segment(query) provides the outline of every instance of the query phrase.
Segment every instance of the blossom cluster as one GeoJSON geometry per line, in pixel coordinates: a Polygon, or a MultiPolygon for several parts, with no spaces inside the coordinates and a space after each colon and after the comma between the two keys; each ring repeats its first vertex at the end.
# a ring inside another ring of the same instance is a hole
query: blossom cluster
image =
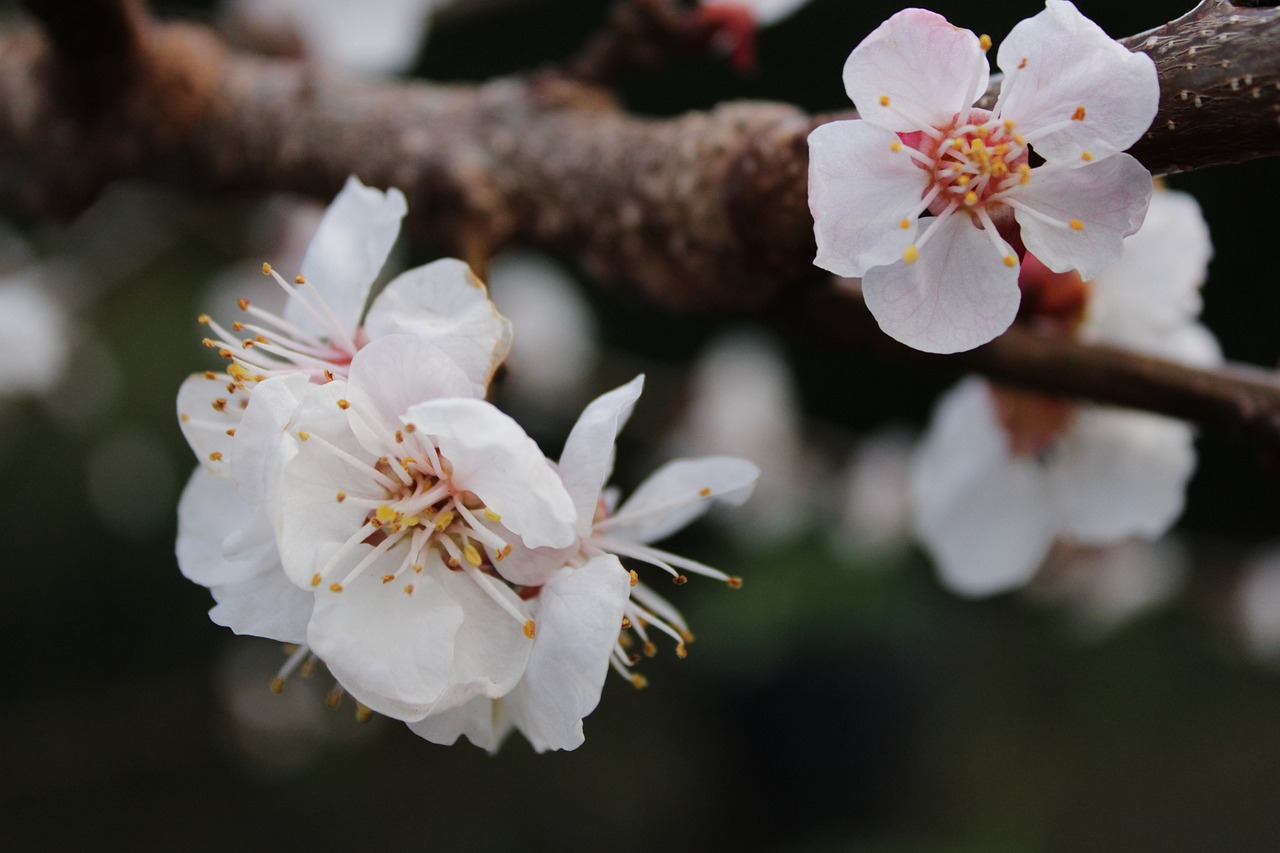
{"type": "Polygon", "coordinates": [[[321,660],[364,715],[375,711],[403,721],[428,741],[452,744],[460,735],[493,750],[512,729],[519,729],[538,750],[571,749],[583,742],[582,719],[595,707],[610,666],[640,685],[631,646],[653,652],[658,633],[670,635],[682,657],[690,634],[678,611],[622,564],[622,557],[654,565],[682,584],[688,571],[738,586],[736,577],[650,545],[704,513],[713,502],[742,503],[752,491],[759,470],[748,461],[722,457],[680,459],[663,466],[621,504],[606,486],[613,470],[615,439],[641,394],[643,376],[592,401],[578,418],[556,464],[547,459],[521,426],[485,399],[495,372],[511,346],[513,331],[464,262],[446,258],[393,278],[365,310],[372,285],[394,242],[407,207],[401,192],[368,188],[352,178],[327,211],[292,283],[265,264],[264,269],[290,297],[279,316],[241,300],[242,319],[228,326],[204,315],[208,345],[226,360],[225,370],[193,375],[179,389],[178,414],[185,437],[201,461],[180,502],[177,556],[184,575],[212,590],[212,620],[236,631],[298,645],[274,685],[321,660]]]}

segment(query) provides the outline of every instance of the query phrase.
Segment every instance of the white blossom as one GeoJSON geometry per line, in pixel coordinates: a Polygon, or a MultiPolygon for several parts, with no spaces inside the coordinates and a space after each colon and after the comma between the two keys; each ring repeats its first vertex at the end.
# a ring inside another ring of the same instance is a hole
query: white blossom
{"type": "Polygon", "coordinates": [[[1015,233],[1028,250],[1053,271],[1077,270],[1089,280],[1120,257],[1122,239],[1141,225],[1151,191],[1151,176],[1135,159],[1120,152],[1138,140],[1156,114],[1158,85],[1154,64],[1147,56],[1126,50],[1064,0],[1047,0],[1045,11],[1016,25],[1000,47],[996,61],[1005,76],[994,112],[970,107],[988,89],[987,38],[954,27],[935,13],[913,8],[896,13],[853,50],[844,66],[844,83],[862,118],[824,124],[810,134],[810,205],[814,218],[818,266],[842,276],[861,277],[866,302],[885,333],[917,349],[943,353],[969,349],[993,339],[1011,324],[1019,306],[1018,257],[1010,243],[1015,233]],[[1028,158],[1033,151],[1047,162],[1033,169],[1028,158]]]}

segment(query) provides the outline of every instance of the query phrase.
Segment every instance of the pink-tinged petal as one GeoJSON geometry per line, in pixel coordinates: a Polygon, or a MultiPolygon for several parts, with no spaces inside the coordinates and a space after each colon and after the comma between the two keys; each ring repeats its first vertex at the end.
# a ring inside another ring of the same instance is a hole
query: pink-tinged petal
{"type": "Polygon", "coordinates": [[[1025,247],[1055,273],[1075,269],[1086,280],[1097,277],[1109,265],[1119,260],[1123,250],[1123,238],[1135,233],[1143,222],[1152,192],[1152,180],[1149,173],[1137,160],[1126,154],[1119,154],[1077,169],[1033,168],[1028,183],[1017,188],[1009,198],[1033,212],[1015,208],[1015,215],[1025,247]]]}
{"type": "Polygon", "coordinates": [[[372,341],[358,352],[351,363],[347,399],[351,431],[366,449],[376,455],[385,455],[394,444],[394,433],[403,426],[400,417],[413,405],[433,399],[476,396],[476,386],[460,367],[432,341],[410,334],[395,334],[372,341]]]}
{"type": "Polygon", "coordinates": [[[499,314],[487,295],[485,287],[464,262],[454,259],[443,259],[405,272],[392,281],[374,300],[365,322],[365,329],[371,340],[394,334],[410,334],[432,342],[456,362],[476,387],[471,396],[483,397],[494,372],[510,349],[512,337],[511,323],[499,314]]]}
{"type": "Polygon", "coordinates": [[[1145,219],[1138,231],[1125,239],[1121,257],[1102,271],[1091,283],[1086,328],[1097,322],[1105,324],[1113,317],[1140,318],[1161,326],[1179,325],[1199,316],[1202,307],[1201,290],[1213,252],[1208,228],[1196,200],[1188,194],[1170,190],[1160,190],[1153,193],[1145,219]]]}
{"type": "Polygon", "coordinates": [[[1015,121],[1015,130],[1030,140],[1036,151],[1047,160],[1078,164],[1086,150],[1096,160],[1126,149],[1141,138],[1156,114],[1160,89],[1154,64],[1148,56],[1127,50],[1065,0],[1048,0],[1045,10],[1017,24],[998,49],[997,64],[1006,74],[996,111],[1002,119],[1015,121]]]}
{"type": "MultiPolygon", "coordinates": [[[[385,192],[364,185],[352,175],[327,210],[304,256],[301,272],[308,283],[316,289],[331,309],[342,329],[354,339],[372,284],[385,263],[399,232],[401,220],[407,212],[407,202],[399,189],[391,188],[385,192]]],[[[286,320],[316,335],[328,336],[328,326],[319,322],[297,298],[288,300],[284,315],[286,320]]]]}
{"type": "Polygon", "coordinates": [[[514,729],[503,700],[495,700],[480,696],[458,707],[432,713],[422,719],[407,725],[417,735],[433,743],[452,746],[460,736],[464,736],[473,744],[492,753],[496,752],[505,738],[514,729]]]}
{"type": "Polygon", "coordinates": [[[1046,476],[1034,460],[1012,457],[984,381],[968,378],[940,401],[920,449],[911,489],[916,509],[915,532],[936,562],[941,582],[955,593],[968,596],[986,596],[1009,590],[1025,584],[1044,560],[1057,534],[1046,476]]]}
{"type": "Polygon", "coordinates": [[[308,624],[312,614],[315,596],[298,588],[286,577],[276,561],[272,568],[240,583],[212,588],[217,604],[210,612],[210,618],[215,623],[229,628],[237,634],[263,637],[281,642],[302,644],[306,642],[308,624]]]}
{"type": "Polygon", "coordinates": [[[928,174],[915,164],[896,135],[860,121],[835,121],[819,126],[809,135],[809,201],[817,246],[815,265],[842,276],[860,277],[870,268],[896,261],[916,234],[917,220],[913,213],[921,201],[928,185],[928,174]]]}
{"type": "MultiPolygon", "coordinates": [[[[767,27],[788,17],[811,0],[714,0],[721,5],[739,6],[750,11],[759,27],[767,27]]],[[[713,0],[704,0],[702,5],[713,5],[713,0]]]]}
{"type": "Polygon", "coordinates": [[[1020,303],[1016,266],[1007,266],[1003,259],[1013,251],[1000,239],[1003,251],[997,250],[987,234],[974,225],[967,215],[957,214],[931,226],[927,241],[914,263],[899,262],[870,270],[861,282],[867,306],[885,333],[915,349],[937,353],[950,353],[972,349],[997,337],[1011,325],[1020,303]]]}
{"type": "Polygon", "coordinates": [[[226,430],[237,430],[250,396],[244,389],[227,390],[232,378],[225,374],[193,374],[183,381],[177,396],[177,412],[182,433],[203,467],[218,476],[230,476],[233,440],[226,430]]]}
{"type": "Polygon", "coordinates": [[[578,568],[566,567],[541,590],[537,600],[537,631],[526,675],[504,701],[515,723],[537,751],[577,748],[584,741],[582,721],[597,706],[630,590],[630,575],[615,556],[602,554],[578,568]]]}
{"type": "Polygon", "coordinates": [[[615,439],[629,418],[643,388],[644,376],[640,375],[628,383],[593,400],[582,412],[566,441],[559,463],[559,474],[573,500],[578,519],[577,529],[580,536],[589,533],[602,491],[612,473],[615,460],[615,439]]]}
{"type": "Polygon", "coordinates": [[[644,543],[660,540],[682,528],[704,514],[717,502],[735,506],[740,505],[750,497],[760,473],[759,468],[747,460],[729,457],[705,457],[693,459],[678,459],[667,463],[647,478],[618,509],[615,515],[596,525],[597,531],[609,538],[621,541],[644,543]]]}
{"type": "Polygon", "coordinates": [[[443,399],[413,405],[402,419],[405,424],[413,424],[419,436],[434,438],[442,456],[452,467],[451,481],[457,488],[473,491],[488,508],[501,517],[503,526],[521,538],[527,547],[565,548],[576,541],[576,510],[559,476],[537,446],[514,420],[484,401],[469,399],[443,399]]]}
{"type": "Polygon", "coordinates": [[[1182,513],[1186,485],[1197,463],[1192,430],[1186,423],[1150,414],[1098,407],[1082,409],[1068,435],[1059,443],[1051,468],[1052,486],[1062,513],[1061,529],[1065,535],[1085,545],[1111,545],[1133,536],[1155,538],[1165,533],[1182,513]]]}
{"type": "Polygon", "coordinates": [[[954,27],[943,17],[927,10],[911,8],[896,13],[865,38],[850,54],[842,71],[845,88],[862,118],[883,129],[901,132],[919,130],[923,126],[943,127],[951,122],[957,114],[967,110],[988,85],[989,68],[978,38],[970,31],[954,27]]]}
{"type": "MultiPolygon", "coordinates": [[[[323,588],[315,595],[315,610],[308,631],[308,645],[326,664],[340,684],[359,701],[377,712],[409,722],[426,716],[452,682],[456,636],[465,618],[464,611],[429,570],[413,577],[414,592],[406,595],[399,580],[385,585],[379,577],[398,569],[398,560],[383,557],[336,593],[323,588]]],[[[439,562],[433,551],[423,555],[439,562]]],[[[358,547],[366,554],[370,547],[362,545],[358,547]]]]}
{"type": "Polygon", "coordinates": [[[223,542],[236,532],[253,524],[254,513],[240,497],[230,479],[217,477],[203,468],[197,468],[185,487],[178,506],[178,529],[176,552],[179,567],[185,577],[204,586],[209,587],[240,583],[264,571],[278,562],[274,549],[226,557],[223,552],[223,542]]]}

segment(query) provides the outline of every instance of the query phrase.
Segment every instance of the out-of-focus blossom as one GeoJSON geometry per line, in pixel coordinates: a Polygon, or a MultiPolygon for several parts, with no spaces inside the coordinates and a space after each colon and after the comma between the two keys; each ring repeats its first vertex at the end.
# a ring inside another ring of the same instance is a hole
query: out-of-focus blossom
{"type": "Polygon", "coordinates": [[[1280,549],[1272,548],[1253,557],[1245,566],[1234,595],[1234,611],[1245,648],[1258,660],[1272,664],[1280,663],[1280,549]]]}
{"type": "Polygon", "coordinates": [[[818,266],[842,276],[860,277],[867,305],[886,334],[920,350],[943,353],[967,350],[992,340],[1011,324],[1019,306],[1017,243],[1055,272],[1077,271],[1089,280],[1120,257],[1122,240],[1141,225],[1151,191],[1151,175],[1132,157],[1119,153],[1139,139],[1155,117],[1159,88],[1153,60],[1114,41],[1066,0],[1048,0],[1044,11],[1016,25],[1000,47],[996,61],[1005,76],[994,112],[970,107],[987,90],[989,39],[955,27],[935,13],[913,8],[896,13],[855,48],[844,66],[844,83],[862,118],[823,124],[810,134],[810,205],[814,218],[818,266]],[[1032,151],[1047,162],[1032,168],[1032,151]]]}
{"type": "MultiPolygon", "coordinates": [[[[1065,400],[993,385],[970,377],[942,399],[922,445],[913,486],[917,534],[934,557],[943,583],[958,593],[985,596],[1027,583],[1057,539],[1083,545],[1112,546],[1133,537],[1153,539],[1165,533],[1182,511],[1185,486],[1196,464],[1191,427],[1169,418],[1065,400]]],[[[1148,351],[1193,364],[1212,364],[1221,357],[1211,336],[1194,321],[1200,303],[1194,295],[1205,273],[1207,229],[1193,200],[1172,192],[1155,196],[1150,228],[1169,228],[1175,240],[1149,235],[1133,243],[1126,264],[1104,272],[1087,284],[1078,275],[1051,273],[1029,256],[1022,281],[1032,319],[1051,331],[1148,351]],[[1161,253],[1148,264],[1142,258],[1151,250],[1161,253]]]]}
{"type": "Polygon", "coordinates": [[[408,70],[416,60],[428,32],[433,11],[447,4],[450,0],[364,0],[358,3],[347,0],[232,0],[229,11],[233,21],[241,20],[255,31],[286,30],[297,34],[307,55],[322,65],[349,72],[372,74],[392,74],[408,70]]]}
{"type": "Polygon", "coordinates": [[[30,269],[23,272],[0,278],[0,396],[23,395],[42,395],[52,391],[61,378],[71,353],[73,323],[63,307],[45,284],[38,270],[30,269]]]}
{"type": "Polygon", "coordinates": [[[838,535],[844,548],[877,556],[889,556],[905,548],[910,542],[911,499],[910,494],[911,467],[916,439],[903,429],[889,428],[869,435],[858,443],[844,474],[843,518],[838,535]]]}
{"type": "Polygon", "coordinates": [[[788,535],[812,518],[811,505],[819,496],[818,472],[808,457],[803,443],[800,402],[784,353],[773,339],[753,331],[738,331],[715,340],[698,359],[690,381],[688,406],[667,442],[671,456],[722,453],[751,460],[762,471],[752,500],[722,519],[739,535],[760,539],[774,539],[788,535]]]}
{"type": "MultiPolygon", "coordinates": [[[[488,283],[492,300],[516,330],[507,359],[502,387],[517,397],[521,403],[544,409],[554,409],[575,398],[593,371],[598,357],[595,320],[589,306],[567,274],[554,262],[542,255],[525,251],[508,251],[494,259],[490,266],[488,283]]],[[[580,406],[582,397],[574,402],[580,406]]]]}
{"type": "Polygon", "coordinates": [[[756,37],[758,29],[770,26],[790,16],[810,0],[702,0],[696,14],[703,20],[716,26],[719,45],[728,54],[736,69],[745,72],[754,70],[756,37]]]}

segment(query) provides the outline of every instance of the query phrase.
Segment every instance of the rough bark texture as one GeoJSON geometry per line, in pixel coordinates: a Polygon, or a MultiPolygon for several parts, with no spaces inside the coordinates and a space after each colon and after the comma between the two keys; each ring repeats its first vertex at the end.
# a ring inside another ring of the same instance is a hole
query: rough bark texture
{"type": "MultiPolygon", "coordinates": [[[[901,350],[879,334],[857,297],[831,289],[811,265],[814,248],[807,198],[807,133],[822,121],[786,104],[738,102],[668,120],[643,119],[622,111],[607,92],[565,74],[544,73],[474,86],[354,82],[328,77],[300,63],[231,54],[212,32],[198,27],[151,23],[131,0],[93,0],[75,15],[53,0],[27,0],[49,35],[30,32],[0,40],[0,205],[36,212],[74,212],[117,177],[146,177],[198,192],[286,190],[329,199],[353,171],[370,184],[403,188],[418,228],[456,246],[497,246],[514,238],[569,250],[602,280],[630,287],[666,308],[756,312],[837,343],[901,350]]],[[[1185,17],[1125,42],[1154,56],[1161,76],[1161,108],[1149,134],[1132,152],[1155,172],[1183,170],[1280,154],[1280,11],[1207,0],[1185,17]]],[[[1280,443],[1280,390],[1269,381],[1181,367],[1014,330],[998,341],[950,364],[961,363],[1027,386],[1082,395],[1248,430],[1280,443]]],[[[649,54],[616,41],[596,43],[574,67],[582,77],[606,77],[649,54]]]]}

